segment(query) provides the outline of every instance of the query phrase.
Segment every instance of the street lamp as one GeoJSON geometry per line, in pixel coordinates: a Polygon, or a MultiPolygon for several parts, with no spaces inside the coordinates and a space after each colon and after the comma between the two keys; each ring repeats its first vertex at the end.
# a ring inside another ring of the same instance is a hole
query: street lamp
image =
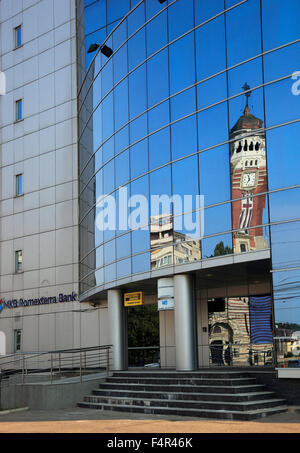
{"type": "Polygon", "coordinates": [[[87,53],[91,53],[94,52],[100,47],[100,50],[105,56],[109,58],[113,53],[113,50],[109,47],[106,45],[102,45],[101,48],[99,44],[95,43],[94,43],[90,45],[87,51],[87,53]]]}

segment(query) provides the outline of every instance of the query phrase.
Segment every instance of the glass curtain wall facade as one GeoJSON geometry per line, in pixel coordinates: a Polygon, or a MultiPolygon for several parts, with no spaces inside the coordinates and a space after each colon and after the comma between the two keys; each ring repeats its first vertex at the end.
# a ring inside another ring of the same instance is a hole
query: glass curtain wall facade
{"type": "MultiPolygon", "coordinates": [[[[105,2],[85,1],[86,41],[103,43],[114,52],[109,58],[99,51],[92,60],[79,91],[80,201],[80,293],[98,293],[107,288],[117,286],[125,278],[151,276],[151,272],[169,269],[170,275],[177,265],[198,263],[224,255],[239,255],[261,251],[269,252],[272,282],[271,325],[266,335],[270,343],[276,338],[300,330],[300,177],[299,150],[300,116],[300,85],[297,72],[300,52],[299,0],[215,0],[211,2],[196,0],[155,1],[147,0],[110,2],[115,6],[105,6],[105,2]],[[115,228],[102,230],[99,226],[99,219],[112,199],[116,202],[115,228]],[[148,200],[154,195],[173,197],[173,203],[149,203],[146,209],[138,211],[143,196],[148,200]],[[121,209],[130,202],[130,215],[125,227],[121,209]],[[137,228],[137,216],[148,211],[137,228]],[[201,195],[204,204],[199,207],[197,195],[201,195]],[[102,11],[92,14],[93,5],[102,11]],[[190,224],[185,221],[187,212],[190,224]]],[[[279,360],[286,355],[286,341],[277,340],[277,351],[279,360]]],[[[231,304],[226,301],[226,318],[234,304],[234,299],[231,304]]],[[[215,321],[217,335],[225,321],[215,321]]],[[[216,310],[208,319],[221,317],[220,310],[216,310]]],[[[248,309],[255,306],[256,301],[247,299],[248,309]]],[[[262,301],[269,306],[262,293],[262,301]]]]}
{"type": "MultiPolygon", "coordinates": [[[[130,9],[134,7],[138,2],[138,0],[84,0],[84,7],[82,10],[82,19],[85,23],[84,38],[81,45],[84,47],[86,52],[91,44],[95,43],[102,43],[108,35],[130,9]]],[[[93,55],[86,53],[86,69],[88,67],[93,57],[93,55]]]]}

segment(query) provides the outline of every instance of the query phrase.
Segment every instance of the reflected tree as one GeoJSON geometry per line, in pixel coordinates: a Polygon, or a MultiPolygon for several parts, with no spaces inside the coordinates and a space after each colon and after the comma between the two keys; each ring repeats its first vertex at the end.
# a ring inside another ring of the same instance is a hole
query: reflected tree
{"type": "Polygon", "coordinates": [[[224,246],[224,242],[222,240],[221,242],[217,244],[214,250],[214,256],[219,256],[228,254],[232,254],[233,252],[232,248],[231,248],[228,246],[224,246]]]}

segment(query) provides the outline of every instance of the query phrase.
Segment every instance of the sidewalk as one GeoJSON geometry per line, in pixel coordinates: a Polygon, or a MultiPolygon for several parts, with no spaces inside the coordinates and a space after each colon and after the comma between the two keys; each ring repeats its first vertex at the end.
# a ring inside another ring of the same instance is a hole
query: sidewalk
{"type": "Polygon", "coordinates": [[[256,421],[246,422],[230,421],[226,420],[190,419],[186,417],[151,415],[87,409],[74,407],[69,409],[50,411],[31,411],[27,410],[0,415],[0,433],[126,433],[300,433],[300,407],[290,407],[287,413],[273,415],[256,421]]]}

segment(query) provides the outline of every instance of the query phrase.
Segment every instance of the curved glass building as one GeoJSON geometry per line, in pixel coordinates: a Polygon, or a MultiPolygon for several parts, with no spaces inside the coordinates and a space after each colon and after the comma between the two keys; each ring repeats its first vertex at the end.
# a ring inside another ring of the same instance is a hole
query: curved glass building
{"type": "MultiPolygon", "coordinates": [[[[293,356],[300,327],[300,191],[299,178],[300,88],[298,63],[300,52],[300,1],[262,0],[174,0],[114,1],[104,14],[105,1],[81,4],[78,17],[89,31],[88,44],[96,43],[98,48],[79,87],[80,245],[80,301],[107,302],[115,369],[127,368],[127,309],[124,305],[124,294],[138,293],[139,301],[159,314],[159,343],[149,345],[158,348],[161,366],[190,370],[203,366],[282,366],[289,353],[293,356]]],[[[85,67],[83,51],[81,67],[85,67]]]]}

